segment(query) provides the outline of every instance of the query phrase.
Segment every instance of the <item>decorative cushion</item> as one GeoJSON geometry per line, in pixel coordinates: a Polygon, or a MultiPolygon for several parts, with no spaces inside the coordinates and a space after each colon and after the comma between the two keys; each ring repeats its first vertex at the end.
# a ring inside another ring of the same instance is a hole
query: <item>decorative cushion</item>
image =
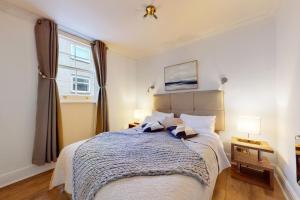
{"type": "Polygon", "coordinates": [[[164,130],[164,126],[158,121],[154,122],[152,122],[146,123],[142,125],[143,132],[156,132],[164,130]]]}
{"type": "Polygon", "coordinates": [[[153,115],[151,116],[147,116],[142,124],[153,122],[157,122],[157,121],[161,123],[161,125],[164,125],[162,126],[167,127],[175,125],[174,122],[174,118],[170,117],[167,117],[163,115],[153,115]]]}
{"type": "Polygon", "coordinates": [[[179,125],[177,126],[172,126],[167,128],[168,132],[173,136],[177,138],[182,138],[186,139],[191,138],[197,135],[197,133],[192,129],[188,127],[186,127],[183,125],[179,125]]]}
{"type": "Polygon", "coordinates": [[[185,123],[181,120],[183,119],[178,118],[174,118],[174,125],[176,126],[184,124],[185,123]]]}

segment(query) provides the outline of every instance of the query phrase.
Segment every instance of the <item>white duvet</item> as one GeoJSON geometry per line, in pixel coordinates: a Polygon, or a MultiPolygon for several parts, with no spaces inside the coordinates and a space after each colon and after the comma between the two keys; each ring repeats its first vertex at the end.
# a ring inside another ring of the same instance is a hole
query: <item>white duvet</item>
{"type": "MultiPolygon", "coordinates": [[[[218,174],[220,173],[226,168],[230,166],[230,164],[224,152],[222,143],[218,135],[214,133],[208,133],[206,134],[200,134],[196,137],[183,141],[187,146],[198,153],[200,153],[206,162],[209,172],[211,182],[209,186],[205,186],[195,179],[191,177],[182,175],[147,176],[142,176],[123,179],[109,183],[98,191],[94,200],[154,200],[207,200],[211,199],[218,174]]],[[[52,178],[50,185],[50,189],[63,184],[65,185],[65,191],[71,195],[73,191],[72,178],[72,164],[75,151],[85,140],[84,140],[65,147],[60,154],[52,178]]],[[[138,132],[139,128],[125,130],[125,132],[134,134],[138,132]]]]}

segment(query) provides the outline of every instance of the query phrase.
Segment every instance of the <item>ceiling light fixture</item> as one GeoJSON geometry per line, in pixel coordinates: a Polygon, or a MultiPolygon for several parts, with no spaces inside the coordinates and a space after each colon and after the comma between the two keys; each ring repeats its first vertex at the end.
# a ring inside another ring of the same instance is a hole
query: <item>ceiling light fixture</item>
{"type": "Polygon", "coordinates": [[[158,18],[156,14],[155,15],[156,11],[156,7],[153,5],[149,5],[145,8],[146,14],[145,12],[144,18],[146,18],[148,16],[153,16],[156,20],[158,18]]]}

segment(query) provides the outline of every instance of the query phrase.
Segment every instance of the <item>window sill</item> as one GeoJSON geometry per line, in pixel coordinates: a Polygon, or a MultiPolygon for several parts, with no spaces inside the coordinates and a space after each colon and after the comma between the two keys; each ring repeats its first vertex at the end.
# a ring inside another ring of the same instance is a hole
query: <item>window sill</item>
{"type": "Polygon", "coordinates": [[[65,101],[60,101],[61,104],[95,104],[98,102],[93,101],[89,101],[77,100],[69,100],[65,101]]]}

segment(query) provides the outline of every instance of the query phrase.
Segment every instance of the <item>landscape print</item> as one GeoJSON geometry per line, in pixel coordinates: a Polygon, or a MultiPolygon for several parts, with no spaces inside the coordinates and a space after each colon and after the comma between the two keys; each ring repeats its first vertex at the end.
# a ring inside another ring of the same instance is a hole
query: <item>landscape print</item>
{"type": "Polygon", "coordinates": [[[190,61],[192,62],[188,62],[171,66],[165,67],[165,72],[164,77],[165,75],[165,90],[168,91],[179,90],[190,89],[194,89],[198,88],[198,65],[197,61],[190,61]]]}

